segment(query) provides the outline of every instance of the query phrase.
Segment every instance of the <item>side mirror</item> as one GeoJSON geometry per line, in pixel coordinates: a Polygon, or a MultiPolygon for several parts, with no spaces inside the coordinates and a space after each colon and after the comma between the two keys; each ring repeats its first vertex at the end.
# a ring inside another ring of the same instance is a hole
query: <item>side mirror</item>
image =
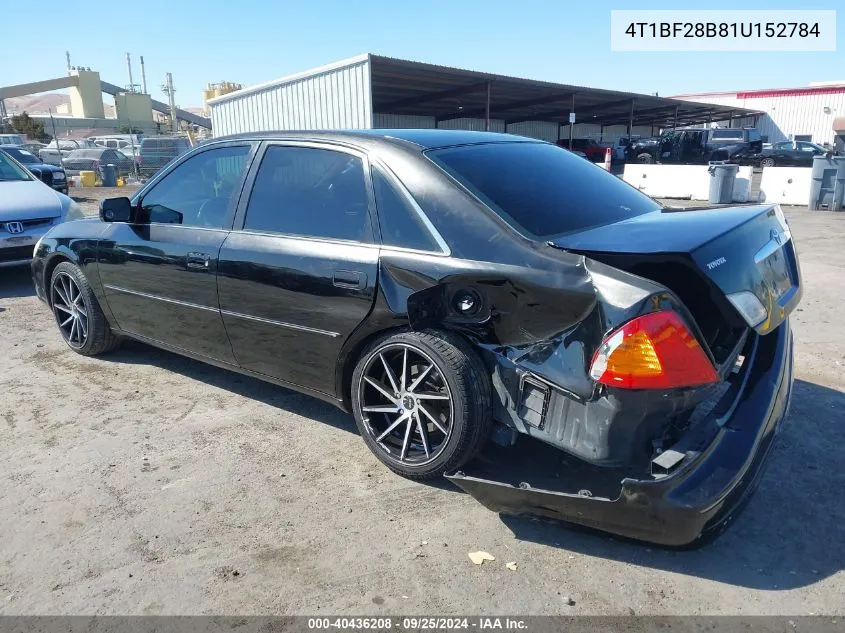
{"type": "Polygon", "coordinates": [[[102,221],[107,222],[131,222],[132,206],[128,197],[118,197],[116,198],[105,199],[100,202],[99,211],[99,216],[102,221]]]}

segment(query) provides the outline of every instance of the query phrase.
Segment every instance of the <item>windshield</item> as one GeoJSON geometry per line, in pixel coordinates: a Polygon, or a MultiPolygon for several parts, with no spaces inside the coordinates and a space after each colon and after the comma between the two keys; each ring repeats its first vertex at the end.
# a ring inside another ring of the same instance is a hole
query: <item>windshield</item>
{"type": "Polygon", "coordinates": [[[544,238],[616,222],[662,208],[658,203],[606,171],[554,145],[542,143],[498,143],[465,146],[429,151],[426,155],[510,224],[530,235],[544,238]]]}
{"type": "Polygon", "coordinates": [[[23,164],[31,164],[40,162],[39,158],[30,152],[29,151],[17,148],[2,148],[6,153],[19,162],[23,164]]]}
{"type": "Polygon", "coordinates": [[[4,151],[0,150],[0,181],[26,181],[32,179],[28,172],[8,156],[4,151]]]}

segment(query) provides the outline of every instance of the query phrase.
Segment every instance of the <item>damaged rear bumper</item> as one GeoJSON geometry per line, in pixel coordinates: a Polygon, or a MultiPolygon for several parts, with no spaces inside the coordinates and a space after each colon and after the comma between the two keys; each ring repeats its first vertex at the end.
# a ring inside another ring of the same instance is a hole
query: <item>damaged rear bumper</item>
{"type": "Polygon", "coordinates": [[[491,510],[505,514],[552,518],[636,539],[672,546],[687,546],[699,544],[716,535],[731,522],[755,489],[778,427],[786,415],[792,388],[792,334],[788,320],[775,331],[756,339],[742,388],[728,413],[720,419],[711,421],[718,429],[709,444],[670,475],[660,479],[623,479],[619,496],[615,499],[600,498],[536,488],[530,485],[532,473],[520,473],[510,481],[526,482],[519,485],[472,476],[471,467],[447,477],[491,510]]]}

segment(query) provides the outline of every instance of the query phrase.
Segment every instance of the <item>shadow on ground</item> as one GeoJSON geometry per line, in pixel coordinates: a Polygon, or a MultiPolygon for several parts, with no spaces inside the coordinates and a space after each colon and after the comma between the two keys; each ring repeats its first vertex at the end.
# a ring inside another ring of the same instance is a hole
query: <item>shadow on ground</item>
{"type": "MultiPolygon", "coordinates": [[[[845,405],[845,393],[801,380],[795,382],[791,412],[773,449],[759,489],[741,515],[722,536],[697,551],[673,551],[569,527],[558,523],[505,516],[500,517],[517,538],[653,569],[711,579],[731,585],[770,590],[789,589],[809,585],[845,569],[845,509],[840,492],[845,486],[845,426],[840,423],[845,405]]],[[[130,341],[119,350],[105,358],[113,362],[150,364],[352,433],[358,433],[351,416],[326,403],[271,384],[130,341]]],[[[551,450],[564,474],[572,458],[527,439],[512,447],[514,461],[524,463],[527,452],[531,462],[540,454],[551,450]]],[[[487,448],[479,461],[490,459],[491,454],[508,455],[497,448],[487,448]]],[[[459,492],[445,480],[435,484],[438,488],[459,492]]],[[[512,473],[510,478],[517,482],[524,473],[512,473]]]]}
{"type": "Polygon", "coordinates": [[[845,453],[841,449],[845,440],[845,425],[840,424],[845,406],[845,393],[798,379],[795,384],[790,414],[771,454],[759,488],[739,518],[715,541],[695,551],[673,551],[582,530],[569,529],[558,524],[502,515],[502,520],[518,539],[561,547],[587,555],[667,571],[715,580],[728,584],[758,589],[781,590],[807,586],[845,569],[845,504],[840,491],[845,487],[845,453]]]}
{"type": "MultiPolygon", "coordinates": [[[[35,289],[33,285],[30,269],[31,268],[27,265],[4,268],[0,268],[0,300],[14,298],[26,297],[35,295],[35,289]]],[[[4,307],[0,302],[0,307],[4,307]]]]}
{"type": "Polygon", "coordinates": [[[101,358],[106,361],[128,364],[144,364],[151,365],[173,372],[250,399],[353,433],[358,433],[352,416],[325,402],[273,384],[172,353],[133,341],[125,341],[119,349],[101,358]]]}

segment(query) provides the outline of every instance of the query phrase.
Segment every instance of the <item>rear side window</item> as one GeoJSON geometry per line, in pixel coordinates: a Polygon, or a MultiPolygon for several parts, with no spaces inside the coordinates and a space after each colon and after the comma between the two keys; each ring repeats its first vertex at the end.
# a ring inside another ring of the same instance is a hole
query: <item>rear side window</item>
{"type": "Polygon", "coordinates": [[[738,129],[732,130],[728,129],[726,130],[714,130],[712,133],[712,138],[720,140],[743,140],[743,131],[738,129]]]}
{"type": "Polygon", "coordinates": [[[324,149],[284,146],[271,146],[266,151],[259,168],[247,208],[244,229],[256,231],[365,242],[372,242],[372,231],[369,212],[369,201],[361,158],[344,152],[324,149]]]}
{"type": "Polygon", "coordinates": [[[438,245],[416,210],[412,208],[410,204],[403,195],[399,193],[386,175],[378,168],[374,166],[372,170],[372,174],[381,232],[382,243],[386,245],[425,251],[440,251],[438,245]]]}
{"type": "Polygon", "coordinates": [[[567,151],[550,144],[525,142],[475,145],[429,151],[426,155],[457,180],[502,218],[524,232],[537,237],[553,236],[616,222],[662,208],[659,204],[610,173],[567,151]]]}

